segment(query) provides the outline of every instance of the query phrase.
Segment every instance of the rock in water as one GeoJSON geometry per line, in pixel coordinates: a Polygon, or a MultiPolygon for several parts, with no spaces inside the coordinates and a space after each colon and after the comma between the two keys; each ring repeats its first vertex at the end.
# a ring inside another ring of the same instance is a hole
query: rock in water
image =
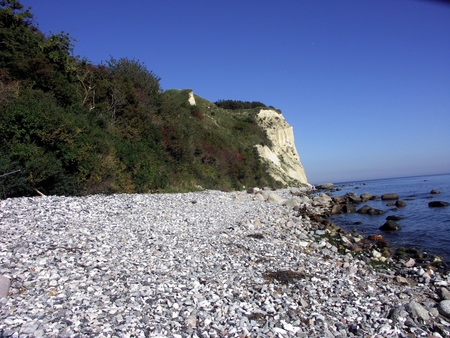
{"type": "Polygon", "coordinates": [[[394,193],[385,193],[387,194],[383,194],[381,197],[382,200],[398,200],[399,198],[398,194],[394,193]]]}
{"type": "Polygon", "coordinates": [[[387,220],[379,229],[385,231],[396,231],[401,230],[401,228],[395,221],[391,220],[387,220]]]}
{"type": "Polygon", "coordinates": [[[431,201],[433,202],[429,202],[428,205],[430,207],[444,207],[449,205],[449,203],[448,202],[440,201],[431,201]]]}
{"type": "Polygon", "coordinates": [[[332,183],[322,183],[324,184],[320,184],[316,186],[317,189],[330,190],[334,189],[334,184],[332,183]]]}
{"type": "Polygon", "coordinates": [[[395,202],[395,206],[400,207],[406,207],[407,204],[403,201],[402,200],[398,200],[395,202]]]}

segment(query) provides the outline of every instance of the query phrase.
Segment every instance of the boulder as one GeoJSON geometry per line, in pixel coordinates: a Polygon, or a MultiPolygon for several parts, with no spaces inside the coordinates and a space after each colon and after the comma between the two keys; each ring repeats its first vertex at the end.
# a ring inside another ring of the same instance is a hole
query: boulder
{"type": "Polygon", "coordinates": [[[383,235],[379,234],[372,234],[374,235],[369,235],[368,238],[369,240],[374,241],[383,241],[384,239],[383,235]]]}
{"type": "Polygon", "coordinates": [[[290,208],[292,208],[301,204],[302,200],[298,197],[294,197],[294,198],[284,201],[283,204],[284,205],[290,208]]]}
{"type": "Polygon", "coordinates": [[[337,204],[345,204],[346,202],[347,201],[345,196],[336,196],[332,197],[333,202],[337,204]]]}
{"type": "Polygon", "coordinates": [[[282,198],[278,195],[274,193],[270,193],[272,194],[269,194],[267,199],[268,201],[269,202],[275,204],[280,204],[280,205],[284,202],[283,198],[282,198]]]}
{"type": "Polygon", "coordinates": [[[372,208],[368,205],[364,205],[364,206],[360,208],[355,212],[362,214],[367,214],[369,210],[370,209],[372,208]]]}
{"type": "Polygon", "coordinates": [[[324,183],[322,184],[316,185],[316,189],[330,190],[334,189],[334,184],[332,183],[324,183]]]}
{"type": "Polygon", "coordinates": [[[438,310],[440,314],[448,318],[450,318],[450,300],[442,300],[438,305],[438,310]]]}
{"type": "Polygon", "coordinates": [[[360,195],[360,199],[363,201],[367,201],[368,200],[373,196],[369,193],[364,193],[360,195]]]}
{"type": "Polygon", "coordinates": [[[394,193],[385,193],[387,194],[383,194],[381,197],[382,200],[398,200],[399,198],[398,194],[394,193]]]}
{"type": "Polygon", "coordinates": [[[1,275],[0,276],[0,298],[7,297],[7,296],[9,292],[10,284],[10,280],[8,277],[1,275]]]}
{"type": "Polygon", "coordinates": [[[386,213],[385,211],[378,209],[370,208],[367,213],[368,214],[372,216],[375,215],[381,215],[386,213]]]}
{"type": "Polygon", "coordinates": [[[412,300],[407,304],[406,309],[410,314],[413,318],[420,318],[424,320],[430,320],[429,313],[422,305],[418,303],[413,300],[412,300]]]}
{"type": "Polygon", "coordinates": [[[350,202],[357,204],[361,203],[362,201],[362,199],[355,194],[348,194],[347,196],[350,202]]]}
{"type": "Polygon", "coordinates": [[[403,217],[392,215],[389,216],[388,217],[387,215],[386,220],[391,220],[395,221],[403,219],[403,217]]]}
{"type": "Polygon", "coordinates": [[[441,300],[450,300],[450,291],[447,289],[443,287],[438,290],[438,294],[441,300]]]}
{"type": "Polygon", "coordinates": [[[441,193],[440,190],[434,189],[433,190],[432,189],[430,193],[433,194],[440,194],[441,193]]]}
{"type": "Polygon", "coordinates": [[[311,204],[309,203],[311,203],[311,199],[308,196],[304,195],[303,196],[299,196],[299,197],[301,201],[301,203],[311,204]]]}
{"type": "Polygon", "coordinates": [[[342,208],[339,204],[335,204],[335,206],[334,204],[331,210],[331,214],[337,215],[335,214],[340,214],[342,210],[342,208]]]}
{"type": "Polygon", "coordinates": [[[387,242],[383,240],[379,241],[376,241],[376,244],[378,248],[389,248],[390,246],[391,245],[387,242]]]}
{"type": "Polygon", "coordinates": [[[321,205],[325,206],[331,203],[332,201],[331,197],[325,194],[321,193],[319,194],[313,198],[313,201],[321,205]]]}
{"type": "Polygon", "coordinates": [[[429,202],[428,205],[430,207],[444,207],[449,205],[449,203],[448,202],[440,201],[431,201],[433,202],[429,202]]]}
{"type": "Polygon", "coordinates": [[[396,222],[391,220],[387,220],[379,229],[385,231],[396,231],[401,230],[401,228],[396,222]]]}
{"type": "Polygon", "coordinates": [[[343,212],[346,213],[355,213],[356,211],[356,206],[352,204],[345,204],[342,208],[343,212]]]}
{"type": "Polygon", "coordinates": [[[406,207],[407,204],[403,201],[402,200],[398,200],[395,202],[395,206],[400,207],[406,207]]]}

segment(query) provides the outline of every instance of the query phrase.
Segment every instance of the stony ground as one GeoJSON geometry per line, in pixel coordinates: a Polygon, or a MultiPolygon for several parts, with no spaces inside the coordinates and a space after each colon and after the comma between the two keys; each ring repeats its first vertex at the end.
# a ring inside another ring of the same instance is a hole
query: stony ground
{"type": "Polygon", "coordinates": [[[0,283],[10,284],[6,297],[0,298],[0,337],[450,337],[448,304],[450,276],[406,261],[388,265],[392,258],[381,257],[374,249],[368,254],[354,252],[339,243],[356,243],[360,240],[315,220],[314,215],[323,212],[326,196],[313,200],[301,194],[294,199],[290,190],[228,193],[216,191],[181,194],[92,196],[75,198],[59,197],[18,198],[0,201],[0,283]],[[374,270],[372,265],[382,266],[382,270],[374,270]],[[284,207],[281,201],[291,200],[284,207]]]}

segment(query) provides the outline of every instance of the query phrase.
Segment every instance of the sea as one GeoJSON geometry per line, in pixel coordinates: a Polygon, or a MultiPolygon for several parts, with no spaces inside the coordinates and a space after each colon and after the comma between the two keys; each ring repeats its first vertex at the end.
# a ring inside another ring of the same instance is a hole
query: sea
{"type": "Polygon", "coordinates": [[[386,205],[391,201],[384,201],[380,199],[364,202],[357,206],[357,209],[366,204],[374,208],[386,211],[385,215],[372,216],[365,214],[347,214],[333,215],[330,221],[348,231],[352,231],[356,228],[358,233],[366,237],[372,234],[382,234],[393,250],[399,247],[412,248],[440,256],[448,263],[450,263],[450,206],[433,208],[428,206],[429,201],[444,201],[450,203],[450,174],[420,176],[335,183],[335,187],[341,191],[335,191],[332,196],[340,196],[352,191],[359,196],[363,193],[380,196],[386,193],[397,193],[400,199],[407,203],[407,207],[398,208],[386,205]],[[378,229],[383,225],[390,214],[402,217],[397,223],[401,226],[401,230],[389,233],[378,229]],[[441,194],[430,194],[433,189],[439,190],[441,194]],[[359,226],[357,222],[362,222],[359,226]]]}

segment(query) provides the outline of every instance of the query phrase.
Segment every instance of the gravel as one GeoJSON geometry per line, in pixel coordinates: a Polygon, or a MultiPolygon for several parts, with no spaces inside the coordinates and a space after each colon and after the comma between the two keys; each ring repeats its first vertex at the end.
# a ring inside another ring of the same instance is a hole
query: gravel
{"type": "MultiPolygon", "coordinates": [[[[209,190],[195,193],[167,194],[100,195],[81,197],[54,197],[14,198],[0,201],[0,275],[5,285],[10,284],[6,297],[0,298],[0,337],[321,337],[449,337],[448,301],[439,298],[438,294],[448,294],[449,275],[434,273],[425,279],[417,267],[404,267],[411,273],[407,276],[387,266],[380,270],[373,270],[365,256],[355,255],[332,244],[326,230],[320,229],[312,219],[293,210],[291,201],[284,207],[280,201],[292,199],[291,190],[223,193],[209,190]]],[[[297,201],[314,213],[321,213],[324,208],[303,195],[297,201]]]]}

